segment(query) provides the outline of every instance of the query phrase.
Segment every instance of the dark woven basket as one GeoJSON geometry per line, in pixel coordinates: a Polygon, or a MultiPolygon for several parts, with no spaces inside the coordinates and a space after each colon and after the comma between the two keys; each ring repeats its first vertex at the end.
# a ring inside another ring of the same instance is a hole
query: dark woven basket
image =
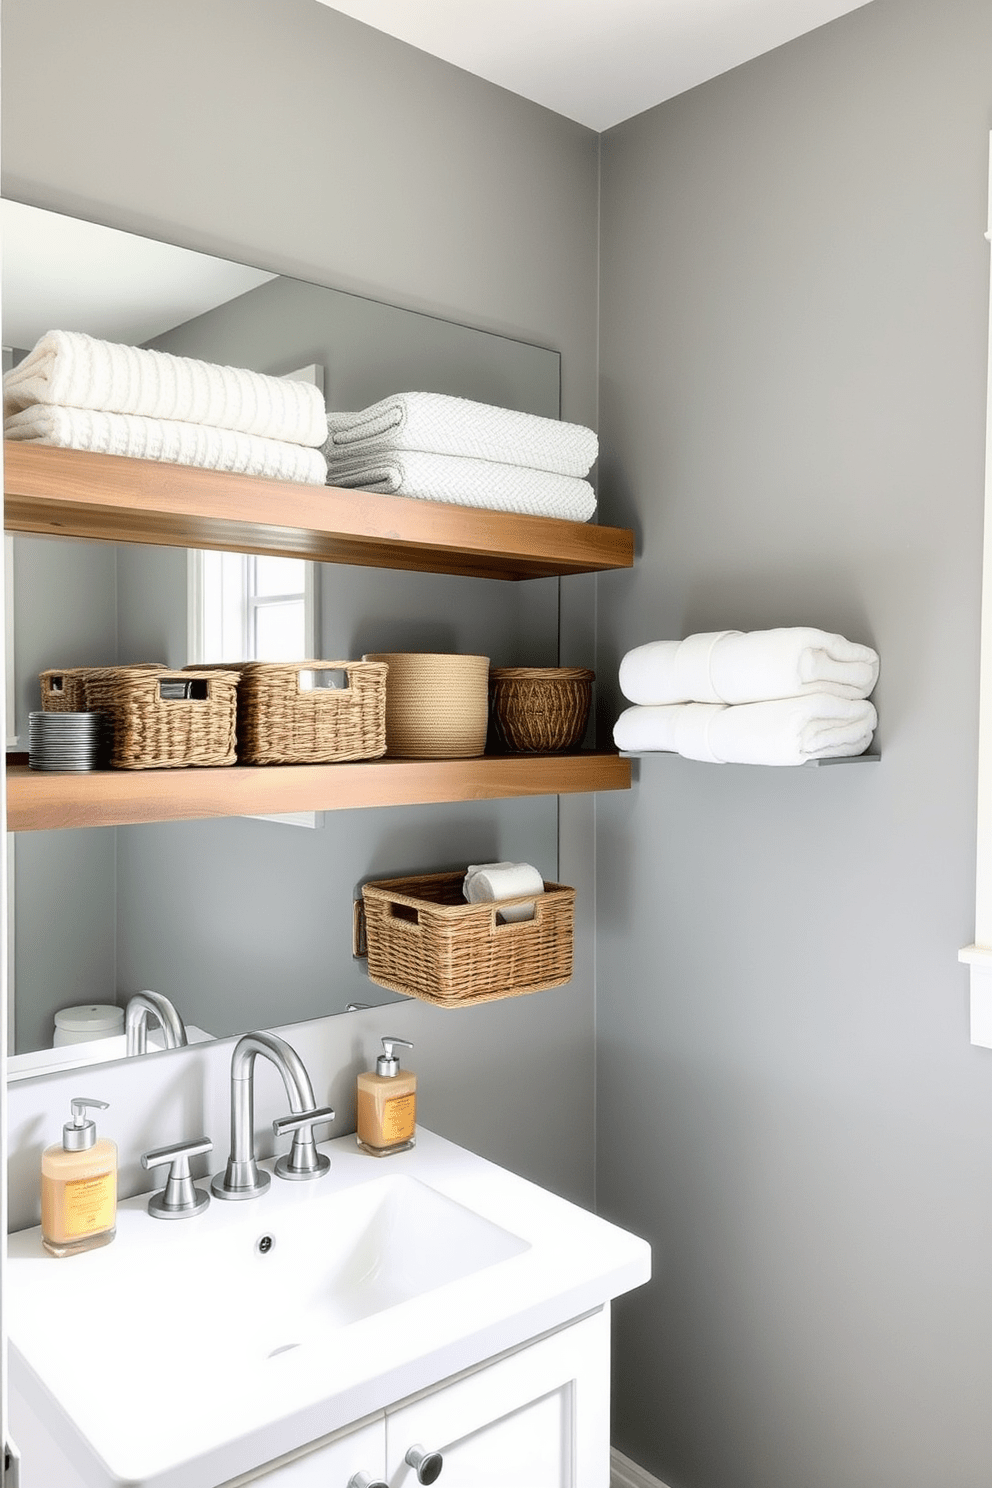
{"type": "Polygon", "coordinates": [[[555,753],[575,748],[580,744],[586,728],[591,702],[591,689],[596,673],[583,668],[495,668],[490,671],[491,707],[499,740],[509,752],[555,753]]]}

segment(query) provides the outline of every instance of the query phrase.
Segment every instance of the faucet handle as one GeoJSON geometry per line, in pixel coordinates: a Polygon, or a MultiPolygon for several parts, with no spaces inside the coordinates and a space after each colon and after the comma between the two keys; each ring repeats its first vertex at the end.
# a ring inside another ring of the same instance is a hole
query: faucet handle
{"type": "Polygon", "coordinates": [[[334,1120],[335,1113],[332,1107],[320,1107],[273,1120],[273,1132],[277,1135],[292,1131],[294,1135],[291,1151],[277,1160],[274,1171],[278,1177],[293,1180],[306,1180],[321,1177],[329,1170],[330,1160],[323,1154],[318,1153],[314,1142],[312,1129],[313,1125],[334,1120]]]}
{"type": "Polygon", "coordinates": [[[324,1122],[331,1122],[335,1117],[335,1110],[330,1107],[322,1107],[299,1113],[292,1113],[287,1116],[275,1119],[272,1124],[274,1134],[279,1135],[289,1132],[295,1132],[305,1127],[324,1122]]]}
{"type": "Polygon", "coordinates": [[[147,1170],[167,1162],[172,1163],[165,1191],[153,1195],[148,1204],[148,1212],[152,1217],[160,1219],[175,1219],[186,1218],[202,1211],[209,1203],[209,1193],[194,1186],[189,1165],[190,1158],[209,1152],[213,1149],[212,1140],[202,1137],[152,1150],[141,1155],[141,1164],[147,1170]]]}

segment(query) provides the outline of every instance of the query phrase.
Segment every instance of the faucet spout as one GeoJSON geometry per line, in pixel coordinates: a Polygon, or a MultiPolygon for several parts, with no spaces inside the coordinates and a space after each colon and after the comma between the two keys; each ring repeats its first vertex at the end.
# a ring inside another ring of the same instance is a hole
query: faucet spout
{"type": "Polygon", "coordinates": [[[225,1199],[253,1198],[269,1186],[269,1174],[258,1169],[254,1148],[253,1082],[256,1057],[261,1055],[270,1060],[281,1074],[293,1117],[275,1124],[276,1129],[291,1129],[295,1131],[292,1154],[277,1163],[277,1172],[283,1177],[310,1178],[319,1176],[329,1168],[329,1159],[317,1153],[312,1136],[312,1122],[331,1119],[334,1113],[328,1108],[316,1109],[312,1084],[303,1062],[290,1044],[272,1033],[254,1032],[241,1037],[233,1050],[231,1070],[231,1152],[225,1172],[214,1177],[211,1187],[217,1197],[225,1199]]]}
{"type": "Polygon", "coordinates": [[[182,1018],[173,1003],[163,994],[147,990],[133,994],[127,1003],[125,1017],[126,1047],[127,1057],[147,1053],[147,1030],[149,1018],[158,1023],[162,1028],[166,1049],[184,1047],[189,1043],[182,1018]]]}

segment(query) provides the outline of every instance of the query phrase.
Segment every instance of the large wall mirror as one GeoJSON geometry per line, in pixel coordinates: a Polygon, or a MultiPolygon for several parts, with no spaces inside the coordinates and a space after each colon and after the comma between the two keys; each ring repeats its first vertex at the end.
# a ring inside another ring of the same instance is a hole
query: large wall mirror
{"type": "MultiPolygon", "coordinates": [[[[145,988],[164,993],[202,1037],[224,1037],[394,999],[373,985],[351,953],[352,900],[361,881],[500,858],[532,861],[549,879],[557,878],[557,805],[554,798],[330,813],[305,824],[245,819],[25,833],[12,838],[11,1074],[28,1075],[98,1051],[53,1049],[55,1011],[88,1003],[125,1005],[130,995],[145,988]]],[[[392,392],[422,388],[558,418],[561,365],[555,351],[7,201],[2,208],[4,360],[11,366],[50,328],[70,329],[275,374],[316,367],[330,409],[359,409],[392,392]]],[[[45,668],[158,660],[177,667],[189,660],[188,557],[186,550],[20,536],[9,540],[10,559],[8,732],[15,747],[26,748],[29,711],[39,707],[38,673],[45,668]]],[[[421,650],[482,652],[496,665],[553,665],[557,660],[557,579],[515,583],[323,565],[316,570],[314,620],[318,654],[327,659],[358,658],[366,651],[421,650]]],[[[123,1041],[100,1048],[103,1057],[121,1057],[123,1041]]]]}

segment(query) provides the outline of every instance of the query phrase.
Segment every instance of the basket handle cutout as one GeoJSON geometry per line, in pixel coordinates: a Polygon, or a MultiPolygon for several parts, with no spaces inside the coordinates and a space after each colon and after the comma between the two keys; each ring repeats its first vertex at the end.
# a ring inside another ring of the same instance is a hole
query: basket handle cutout
{"type": "Polygon", "coordinates": [[[493,911],[492,929],[494,933],[504,932],[529,927],[539,923],[543,918],[545,907],[543,896],[536,896],[533,901],[534,909],[532,914],[525,919],[509,921],[503,919],[499,901],[494,901],[491,906],[493,911]]]}
{"type": "Polygon", "coordinates": [[[419,911],[412,906],[390,901],[388,907],[391,918],[406,922],[415,925],[419,925],[420,921],[419,911]]]}
{"type": "Polygon", "coordinates": [[[342,691],[351,690],[348,674],[344,669],[324,668],[304,668],[297,673],[298,691],[305,692],[325,690],[342,691]]]}
{"type": "Polygon", "coordinates": [[[64,691],[64,678],[61,676],[52,676],[48,679],[49,691],[51,692],[60,693],[64,691]]]}
{"type": "Polygon", "coordinates": [[[159,681],[159,698],[164,701],[181,700],[190,700],[203,701],[207,700],[209,692],[209,684],[207,679],[191,679],[187,680],[173,679],[164,679],[159,681]]]}

